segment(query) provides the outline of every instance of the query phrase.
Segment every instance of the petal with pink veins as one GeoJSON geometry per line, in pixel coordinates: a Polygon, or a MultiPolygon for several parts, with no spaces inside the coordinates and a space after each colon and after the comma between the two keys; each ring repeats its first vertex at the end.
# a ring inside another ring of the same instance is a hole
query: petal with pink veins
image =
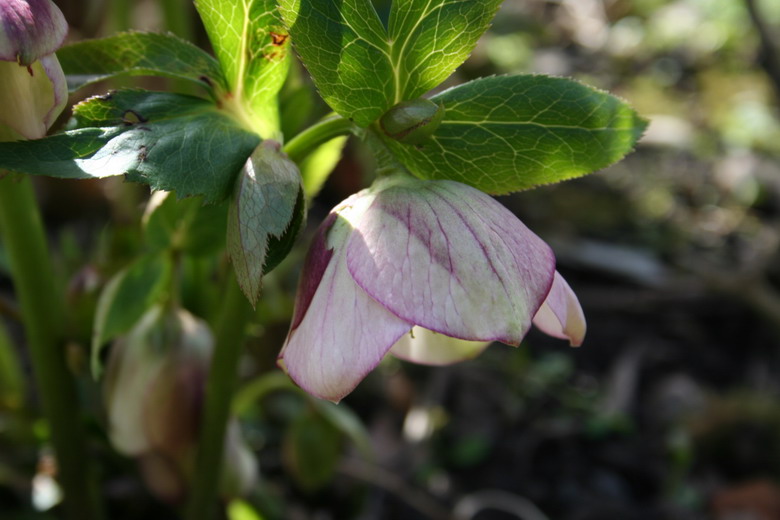
{"type": "Polygon", "coordinates": [[[370,296],[404,321],[456,338],[477,341],[499,341],[518,346],[530,327],[532,318],[544,300],[552,284],[555,260],[550,248],[507,209],[489,196],[469,186],[451,181],[424,181],[406,177],[396,177],[381,181],[372,188],[375,198],[359,219],[354,220],[355,229],[347,243],[346,258],[351,276],[370,296]]]}
{"type": "Polygon", "coordinates": [[[345,243],[352,229],[349,217],[361,212],[366,203],[370,203],[371,197],[362,197],[358,194],[336,208],[321,226],[309,251],[301,277],[291,329],[279,358],[279,363],[296,383],[312,395],[337,402],[351,391],[382,359],[398,338],[411,329],[411,324],[397,317],[368,296],[352,279],[345,263],[345,243]]]}

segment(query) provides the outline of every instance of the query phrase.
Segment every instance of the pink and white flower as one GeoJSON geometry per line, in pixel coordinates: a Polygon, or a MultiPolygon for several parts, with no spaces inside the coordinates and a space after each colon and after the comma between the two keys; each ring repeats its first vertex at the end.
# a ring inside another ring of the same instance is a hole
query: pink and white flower
{"type": "Polygon", "coordinates": [[[390,352],[411,361],[433,364],[448,363],[472,357],[493,340],[518,346],[533,322],[548,335],[568,339],[572,345],[581,345],[585,332],[585,321],[576,296],[555,269],[555,258],[549,247],[496,200],[474,188],[452,181],[424,181],[405,176],[385,178],[343,202],[330,213],[319,229],[307,257],[299,287],[292,324],[278,361],[294,381],[311,394],[337,402],[346,395],[390,352]],[[450,338],[482,343],[471,344],[443,341],[450,338]]]}

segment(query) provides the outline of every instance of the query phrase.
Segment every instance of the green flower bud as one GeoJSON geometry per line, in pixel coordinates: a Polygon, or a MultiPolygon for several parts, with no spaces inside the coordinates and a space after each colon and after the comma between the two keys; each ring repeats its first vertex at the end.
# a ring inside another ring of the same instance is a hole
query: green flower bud
{"type": "Polygon", "coordinates": [[[380,119],[380,126],[386,135],[402,143],[415,145],[422,144],[430,138],[439,126],[444,116],[444,107],[424,98],[419,98],[415,100],[402,102],[389,109],[380,119]]]}

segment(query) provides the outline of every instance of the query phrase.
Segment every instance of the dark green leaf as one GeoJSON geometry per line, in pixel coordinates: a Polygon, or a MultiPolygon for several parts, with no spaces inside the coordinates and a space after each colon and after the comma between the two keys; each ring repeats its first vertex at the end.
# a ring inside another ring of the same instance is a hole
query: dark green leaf
{"type": "Polygon", "coordinates": [[[143,220],[147,244],[154,250],[176,248],[187,254],[195,256],[204,256],[221,251],[224,247],[227,210],[227,203],[204,205],[202,198],[177,199],[171,192],[155,192],[150,199],[143,220]]]}
{"type": "Polygon", "coordinates": [[[93,375],[98,378],[102,369],[100,356],[103,347],[106,342],[130,329],[152,305],[156,303],[168,285],[172,270],[169,257],[161,254],[144,257],[118,273],[105,285],[97,304],[93,330],[91,363],[93,375]]]}
{"type": "Polygon", "coordinates": [[[289,428],[285,435],[283,447],[283,459],[288,469],[302,489],[309,492],[315,491],[328,484],[334,473],[341,454],[342,435],[331,423],[318,414],[309,412],[300,416],[289,428]]]}
{"type": "Polygon", "coordinates": [[[395,0],[392,5],[389,24],[389,33],[393,66],[398,83],[396,87],[396,102],[414,99],[440,84],[470,55],[480,37],[486,30],[503,0],[395,0]]]}
{"type": "Polygon", "coordinates": [[[289,38],[278,14],[275,0],[197,0],[196,5],[227,80],[231,93],[242,105],[253,113],[251,117],[265,138],[274,138],[278,132],[278,110],[275,97],[283,84],[289,68],[289,38]]]}
{"type": "Polygon", "coordinates": [[[536,75],[491,77],[479,79],[441,93],[431,99],[445,108],[444,119],[430,140],[419,146],[406,145],[385,137],[384,142],[398,160],[417,176],[429,179],[451,179],[471,185],[489,193],[500,194],[534,187],[584,175],[612,164],[631,151],[646,127],[646,121],[620,99],[572,80],[536,75]]]}
{"type": "Polygon", "coordinates": [[[226,84],[219,65],[215,59],[197,47],[171,34],[162,34],[138,32],[129,32],[101,39],[87,40],[61,48],[56,54],[68,78],[71,90],[75,90],[84,85],[122,74],[163,76],[191,81],[209,89],[216,87],[224,88],[226,84]]]}
{"type": "Polygon", "coordinates": [[[325,101],[337,112],[365,127],[378,118],[395,100],[395,85],[387,34],[370,0],[280,0],[280,8],[297,50],[325,101]]]}
{"type": "Polygon", "coordinates": [[[272,237],[282,240],[295,216],[296,201],[300,197],[301,181],[297,166],[280,152],[278,143],[268,141],[258,147],[247,162],[236,184],[234,195],[228,210],[227,246],[239,284],[250,302],[255,305],[259,296],[269,242],[272,237]]]}
{"type": "Polygon", "coordinates": [[[236,175],[259,142],[258,136],[241,128],[234,120],[205,100],[184,95],[133,90],[123,90],[90,99],[76,106],[74,115],[79,126],[89,126],[38,140],[0,143],[0,168],[28,174],[77,179],[125,175],[128,181],[145,183],[157,190],[176,191],[179,197],[202,195],[207,203],[222,200],[230,194],[236,175]]]}
{"type": "Polygon", "coordinates": [[[311,403],[321,415],[353,442],[362,456],[368,459],[373,458],[373,451],[371,443],[371,438],[365,426],[355,412],[346,405],[342,403],[337,405],[329,401],[312,398],[311,403]]]}

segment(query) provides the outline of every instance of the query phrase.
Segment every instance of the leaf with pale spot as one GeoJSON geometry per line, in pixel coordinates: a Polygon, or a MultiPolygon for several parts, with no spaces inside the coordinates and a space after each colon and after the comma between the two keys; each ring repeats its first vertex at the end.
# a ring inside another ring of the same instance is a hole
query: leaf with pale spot
{"type": "Polygon", "coordinates": [[[426,179],[449,179],[465,183],[492,194],[508,193],[581,176],[605,167],[619,160],[632,150],[646,127],[646,122],[625,102],[609,94],[572,80],[538,75],[520,75],[482,78],[445,91],[430,98],[445,109],[443,121],[428,142],[417,146],[403,144],[384,136],[384,142],[397,160],[418,177],[426,179]]]}
{"type": "Polygon", "coordinates": [[[293,219],[301,189],[301,179],[297,166],[278,150],[278,143],[267,141],[258,147],[246,163],[236,184],[234,194],[228,212],[227,246],[239,284],[250,302],[255,305],[259,296],[270,239],[274,237],[280,239],[286,234],[293,219]]]}
{"type": "Polygon", "coordinates": [[[275,0],[196,0],[196,6],[225,75],[232,95],[254,114],[255,123],[263,130],[263,138],[275,137],[279,126],[277,105],[275,97],[283,84],[289,68],[289,37],[278,13],[275,0]]]}
{"type": "Polygon", "coordinates": [[[67,76],[70,90],[73,91],[85,85],[120,75],[147,75],[168,77],[190,81],[209,90],[226,88],[226,83],[218,62],[211,56],[199,48],[186,41],[171,34],[163,34],[140,32],[129,32],[101,39],[88,40],[63,47],[57,51],[57,56],[67,76]]]}
{"type": "Polygon", "coordinates": [[[76,124],[83,127],[38,140],[0,143],[0,168],[23,173],[73,179],[84,179],[123,175],[130,181],[144,183],[157,190],[175,191],[179,197],[203,195],[206,202],[216,202],[229,196],[237,174],[259,142],[258,136],[241,128],[234,120],[209,102],[192,96],[136,90],[124,90],[86,100],[74,108],[76,124]]]}

